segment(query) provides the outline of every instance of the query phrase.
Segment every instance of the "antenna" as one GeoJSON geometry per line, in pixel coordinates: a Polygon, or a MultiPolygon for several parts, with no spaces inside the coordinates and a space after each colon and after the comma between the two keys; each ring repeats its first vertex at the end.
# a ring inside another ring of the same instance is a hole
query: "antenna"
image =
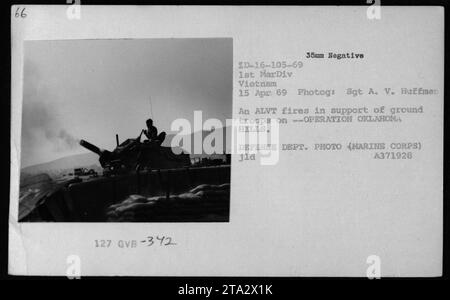
{"type": "Polygon", "coordinates": [[[150,110],[150,115],[153,120],[153,116],[152,105],[151,96],[149,96],[150,110]]]}

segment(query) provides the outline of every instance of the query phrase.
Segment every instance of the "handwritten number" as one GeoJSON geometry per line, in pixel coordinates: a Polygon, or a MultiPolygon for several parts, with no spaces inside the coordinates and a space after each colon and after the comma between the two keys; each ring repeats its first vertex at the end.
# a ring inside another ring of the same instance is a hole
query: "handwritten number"
{"type": "Polygon", "coordinates": [[[26,18],[27,16],[27,14],[25,12],[25,8],[20,8],[19,6],[16,10],[15,15],[16,18],[26,18]]]}
{"type": "Polygon", "coordinates": [[[167,237],[168,242],[165,244],[166,246],[169,245],[176,245],[176,243],[172,243],[172,238],[171,237],[167,237]]]}
{"type": "Polygon", "coordinates": [[[153,237],[154,236],[149,236],[148,239],[148,245],[146,246],[152,246],[154,244],[153,237]]]}
{"type": "MultiPolygon", "coordinates": [[[[172,238],[171,237],[161,236],[163,237],[157,236],[156,235],[156,240],[160,241],[159,242],[160,247],[161,246],[176,245],[176,243],[172,242],[172,238]]],[[[150,246],[154,244],[155,242],[153,237],[147,237],[149,238],[149,242],[148,246],[150,246]]]]}

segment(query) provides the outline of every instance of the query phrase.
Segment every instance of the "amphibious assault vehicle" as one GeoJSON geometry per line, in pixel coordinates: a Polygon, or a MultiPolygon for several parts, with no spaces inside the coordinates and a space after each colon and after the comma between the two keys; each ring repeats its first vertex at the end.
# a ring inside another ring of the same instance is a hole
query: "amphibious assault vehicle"
{"type": "Polygon", "coordinates": [[[104,222],[108,220],[106,213],[110,206],[122,203],[132,195],[141,195],[148,198],[155,197],[161,198],[160,204],[150,215],[156,217],[142,218],[138,220],[148,222],[219,222],[228,221],[229,215],[229,187],[226,201],[205,198],[206,193],[201,192],[202,198],[197,197],[196,204],[186,210],[186,201],[180,206],[181,202],[175,199],[188,199],[178,196],[198,187],[230,184],[230,156],[226,155],[226,159],[221,163],[207,164],[191,163],[190,154],[174,154],[171,148],[147,140],[142,142],[140,137],[128,139],[121,144],[116,134],[117,147],[112,151],[102,149],[84,140],[79,141],[81,146],[99,155],[99,162],[103,169],[103,174],[97,177],[84,179],[80,177],[61,179],[45,178],[45,184],[32,180],[21,186],[19,204],[19,221],[26,222],[104,222]],[[164,215],[169,217],[160,217],[164,215]]]}
{"type": "Polygon", "coordinates": [[[117,147],[112,151],[104,150],[84,140],[80,140],[80,145],[89,150],[99,155],[99,162],[103,169],[103,174],[106,176],[130,173],[134,171],[145,170],[158,169],[177,168],[191,166],[190,155],[182,153],[178,155],[174,154],[171,148],[160,146],[158,143],[146,140],[141,143],[141,135],[135,139],[128,139],[120,144],[117,134],[116,136],[117,147]]]}

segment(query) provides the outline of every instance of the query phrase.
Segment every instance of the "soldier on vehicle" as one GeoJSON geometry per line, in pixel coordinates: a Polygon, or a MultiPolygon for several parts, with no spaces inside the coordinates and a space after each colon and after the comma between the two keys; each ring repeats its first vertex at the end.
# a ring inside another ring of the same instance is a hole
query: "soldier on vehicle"
{"type": "Polygon", "coordinates": [[[164,131],[162,132],[158,135],[158,131],[156,127],[154,126],[153,125],[153,120],[151,119],[149,119],[146,121],[147,129],[144,129],[143,131],[145,135],[150,142],[154,142],[160,145],[162,144],[165,138],[166,134],[164,131]]]}

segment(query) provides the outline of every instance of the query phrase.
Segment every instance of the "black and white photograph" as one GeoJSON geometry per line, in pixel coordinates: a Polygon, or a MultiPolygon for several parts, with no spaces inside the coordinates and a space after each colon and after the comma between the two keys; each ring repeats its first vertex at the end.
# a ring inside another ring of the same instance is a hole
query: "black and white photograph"
{"type": "Polygon", "coordinates": [[[232,99],[232,38],[187,38],[183,39],[121,39],[26,41],[24,45],[23,96],[21,138],[19,222],[228,222],[230,202],[230,155],[226,148],[226,119],[231,119],[232,99]],[[197,135],[202,145],[208,138],[215,147],[211,152],[201,146],[199,151],[194,151],[197,135]],[[214,118],[219,125],[204,130],[203,121],[214,118]]]}
{"type": "Polygon", "coordinates": [[[60,5],[13,5],[10,10],[11,32],[11,130],[2,137],[10,140],[9,183],[7,227],[8,272],[11,276],[80,278],[149,278],[167,296],[194,296],[205,299],[217,295],[281,295],[283,279],[299,294],[296,279],[311,278],[395,279],[400,278],[439,278],[446,275],[448,232],[448,204],[445,200],[444,141],[445,98],[448,84],[444,79],[446,9],[440,4],[388,5],[381,0],[353,5],[273,5],[269,6],[109,5],[89,5],[82,0],[60,5]]]}

